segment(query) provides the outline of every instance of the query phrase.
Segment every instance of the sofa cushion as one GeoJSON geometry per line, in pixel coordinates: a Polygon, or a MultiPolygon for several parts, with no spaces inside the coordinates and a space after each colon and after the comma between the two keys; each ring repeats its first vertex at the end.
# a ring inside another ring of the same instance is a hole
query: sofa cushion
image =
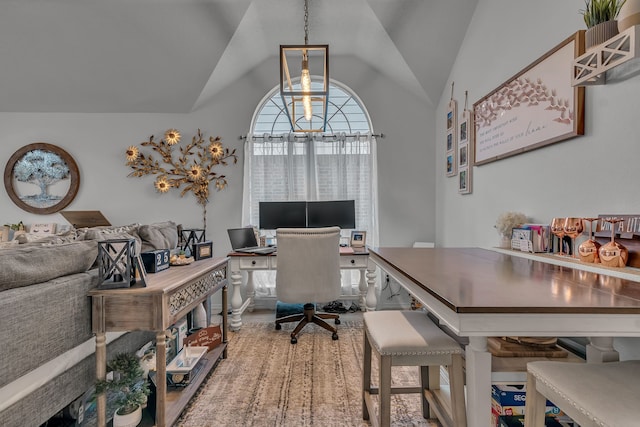
{"type": "Polygon", "coordinates": [[[0,249],[0,291],[44,282],[63,276],[87,271],[92,265],[97,257],[97,241],[79,241],[55,245],[41,245],[27,244],[16,247],[0,249]]]}
{"type": "Polygon", "coordinates": [[[142,242],[142,252],[152,251],[158,249],[176,249],[178,242],[177,225],[171,221],[167,221],[165,222],[155,223],[147,225],[142,225],[137,229],[142,242]]]}
{"type": "Polygon", "coordinates": [[[16,239],[20,244],[33,243],[37,243],[43,245],[53,245],[57,244],[73,242],[77,239],[77,234],[75,228],[70,229],[59,233],[49,235],[45,235],[34,233],[28,233],[20,234],[16,239]]]}

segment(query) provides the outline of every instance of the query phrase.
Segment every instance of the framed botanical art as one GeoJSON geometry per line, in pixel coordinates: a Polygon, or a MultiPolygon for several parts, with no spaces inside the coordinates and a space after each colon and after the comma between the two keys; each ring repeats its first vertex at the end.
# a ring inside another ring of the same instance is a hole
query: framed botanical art
{"type": "Polygon", "coordinates": [[[571,69],[574,59],[584,52],[584,31],[579,31],[560,43],[524,69],[479,100],[474,105],[475,137],[475,148],[474,165],[480,165],[532,150],[584,134],[584,87],[572,87],[571,69]]]}
{"type": "Polygon", "coordinates": [[[446,177],[455,176],[457,172],[457,104],[453,97],[453,83],[452,85],[452,97],[448,105],[446,116],[446,177]]]}

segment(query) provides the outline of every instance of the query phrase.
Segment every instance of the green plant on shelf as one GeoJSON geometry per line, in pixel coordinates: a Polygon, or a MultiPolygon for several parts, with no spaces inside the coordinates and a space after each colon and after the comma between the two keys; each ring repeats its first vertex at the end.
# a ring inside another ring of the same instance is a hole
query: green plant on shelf
{"type": "Polygon", "coordinates": [[[591,28],[596,25],[608,21],[615,20],[626,0],[585,0],[585,9],[578,10],[581,15],[582,13],[587,28],[591,28]]]}
{"type": "Polygon", "coordinates": [[[144,371],[140,365],[140,361],[134,354],[126,353],[118,353],[107,365],[107,369],[115,374],[113,380],[98,380],[96,384],[96,395],[109,391],[115,394],[115,401],[118,415],[125,415],[134,412],[138,407],[146,403],[150,391],[148,382],[144,377],[144,371]]]}

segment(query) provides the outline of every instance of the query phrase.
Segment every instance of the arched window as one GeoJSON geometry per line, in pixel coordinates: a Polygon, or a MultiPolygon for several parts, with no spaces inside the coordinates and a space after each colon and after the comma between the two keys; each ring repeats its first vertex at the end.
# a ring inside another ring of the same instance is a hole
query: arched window
{"type": "MultiPolygon", "coordinates": [[[[245,141],[245,159],[242,223],[259,226],[259,201],[270,201],[355,200],[356,212],[356,230],[366,231],[366,245],[377,246],[378,237],[376,141],[368,114],[360,100],[349,88],[331,80],[329,92],[327,128],[325,133],[293,134],[277,86],[257,106],[251,126],[251,130],[245,141]]],[[[345,229],[343,237],[350,237],[350,231],[345,229]]]]}

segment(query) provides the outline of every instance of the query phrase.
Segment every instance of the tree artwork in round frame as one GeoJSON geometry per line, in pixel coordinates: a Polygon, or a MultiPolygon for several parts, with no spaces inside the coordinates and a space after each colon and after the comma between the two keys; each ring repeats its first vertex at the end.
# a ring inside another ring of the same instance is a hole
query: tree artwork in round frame
{"type": "Polygon", "coordinates": [[[72,156],[63,149],[54,145],[40,142],[27,145],[17,150],[7,162],[4,173],[4,185],[9,196],[16,205],[27,212],[38,214],[48,214],[58,212],[70,204],[78,192],[80,179],[78,167],[72,156]]]}

